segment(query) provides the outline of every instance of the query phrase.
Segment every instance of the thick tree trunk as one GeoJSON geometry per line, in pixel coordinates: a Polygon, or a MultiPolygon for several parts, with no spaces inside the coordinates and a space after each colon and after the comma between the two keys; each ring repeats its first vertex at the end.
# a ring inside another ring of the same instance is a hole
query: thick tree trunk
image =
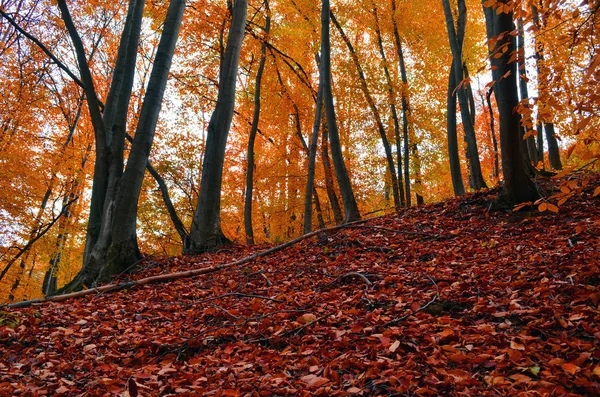
{"type": "MultiPolygon", "coordinates": [[[[465,84],[456,90],[457,92],[463,126],[467,143],[467,150],[470,173],[474,188],[478,190],[487,187],[482,175],[472,115],[469,109],[469,101],[465,84]]],[[[466,23],[466,6],[464,0],[458,0],[459,11],[458,34],[455,28],[454,21],[449,0],[442,0],[443,3],[450,46],[452,52],[455,75],[458,84],[463,81],[464,73],[462,54],[462,48],[464,36],[464,27],[466,23]]]]}
{"type": "Polygon", "coordinates": [[[203,163],[199,198],[190,233],[190,246],[186,253],[194,254],[212,250],[228,241],[221,231],[220,222],[220,206],[222,179],[225,152],[227,139],[233,116],[237,75],[241,46],[244,34],[248,4],[247,0],[236,0],[234,5],[232,23],[227,42],[220,79],[217,104],[209,122],[205,156],[203,163]]]}
{"type": "Polygon", "coordinates": [[[452,64],[450,70],[447,98],[447,125],[448,147],[448,151],[451,175],[454,193],[457,197],[465,194],[465,189],[461,172],[457,132],[456,99],[455,91],[457,85],[454,62],[452,64]]]}
{"type": "MultiPolygon", "coordinates": [[[[492,50],[497,52],[499,48],[506,46],[506,50],[501,52],[501,56],[497,57],[493,55],[490,57],[495,79],[495,92],[499,111],[500,125],[500,135],[502,159],[502,165],[504,177],[504,188],[497,204],[513,205],[524,202],[533,201],[539,196],[525,169],[523,159],[522,141],[520,131],[520,115],[514,111],[518,103],[516,63],[511,61],[510,57],[516,50],[515,37],[509,34],[514,28],[512,12],[497,14],[495,9],[484,5],[484,9],[488,31],[488,39],[494,37],[501,38],[492,50]]],[[[504,4],[509,0],[503,0],[499,2],[504,4]]]]}
{"type": "MultiPolygon", "coordinates": [[[[251,245],[255,243],[252,225],[253,184],[253,177],[255,164],[254,159],[254,146],[260,117],[261,97],[260,99],[262,77],[266,61],[266,54],[267,46],[266,37],[261,46],[261,55],[255,83],[254,106],[254,111],[252,124],[249,136],[247,152],[247,163],[246,186],[244,208],[244,222],[246,238],[246,243],[251,245]]],[[[265,35],[268,37],[270,30],[271,20],[268,0],[264,1],[266,13],[265,35]]]]}
{"type": "Polygon", "coordinates": [[[330,4],[329,0],[322,0],[321,24],[322,28],[321,56],[322,56],[320,71],[320,84],[323,88],[323,97],[325,105],[325,110],[329,132],[333,162],[344,207],[345,215],[344,222],[346,223],[355,221],[361,218],[343,157],[336,119],[333,97],[331,78],[330,41],[330,33],[329,29],[330,21],[330,4]]]}
{"type": "Polygon", "coordinates": [[[331,19],[341,36],[347,47],[356,69],[359,78],[360,88],[364,95],[375,120],[385,153],[388,171],[391,178],[394,203],[396,210],[399,210],[401,206],[398,190],[398,182],[390,144],[387,138],[387,134],[383,124],[381,116],[374,99],[368,87],[364,71],[352,44],[332,12],[331,19]]]}

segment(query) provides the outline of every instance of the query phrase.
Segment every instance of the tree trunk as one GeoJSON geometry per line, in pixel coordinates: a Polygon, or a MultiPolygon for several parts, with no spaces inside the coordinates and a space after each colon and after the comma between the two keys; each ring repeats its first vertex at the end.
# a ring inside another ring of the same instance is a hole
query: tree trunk
{"type": "Polygon", "coordinates": [[[456,101],[456,97],[455,92],[457,84],[454,63],[452,63],[450,70],[447,99],[447,124],[448,146],[448,151],[451,175],[454,193],[457,197],[465,194],[465,190],[461,172],[457,132],[456,101]]]}
{"type": "MultiPolygon", "coordinates": [[[[525,62],[524,35],[524,28],[522,18],[519,18],[517,27],[518,31],[517,42],[517,59],[518,61],[517,66],[519,74],[519,78],[518,78],[521,100],[522,105],[526,100],[526,108],[529,108],[529,96],[527,82],[528,80],[525,62]]],[[[537,149],[534,136],[528,136],[526,139],[526,145],[528,158],[534,165],[538,163],[537,149]]],[[[524,137],[528,132],[525,127],[521,124],[522,134],[524,137]]]]}
{"type": "MultiPolygon", "coordinates": [[[[560,160],[560,156],[553,123],[547,119],[552,116],[542,109],[546,107],[547,87],[547,74],[544,59],[544,45],[538,41],[537,34],[535,40],[536,56],[536,62],[538,82],[538,123],[543,122],[547,143],[548,141],[548,156],[551,168],[558,170],[562,170],[562,164],[560,160]]],[[[538,8],[533,4],[531,5],[533,22],[538,30],[542,29],[543,22],[540,18],[538,8]]],[[[543,143],[539,143],[538,152],[540,147],[543,149],[543,143]]],[[[538,129],[538,139],[542,135],[538,129]]]]}
{"type": "Polygon", "coordinates": [[[319,129],[321,123],[323,106],[322,101],[322,97],[323,91],[321,86],[319,86],[315,111],[315,115],[309,149],[308,171],[305,195],[304,225],[303,232],[306,234],[312,232],[312,199],[314,187],[314,182],[316,157],[319,129]]]}
{"type": "Polygon", "coordinates": [[[384,72],[386,80],[388,99],[394,125],[397,159],[397,165],[398,169],[397,176],[397,187],[400,204],[403,208],[405,205],[405,196],[402,169],[402,158],[400,144],[400,129],[395,96],[394,87],[389,69],[388,61],[385,52],[383,45],[383,41],[379,22],[378,11],[374,1],[372,0],[373,13],[375,22],[375,27],[379,52],[382,59],[384,72]]]}
{"type": "Polygon", "coordinates": [[[490,88],[486,95],[486,99],[487,107],[490,118],[490,133],[494,154],[494,178],[498,179],[500,175],[499,164],[499,155],[498,144],[495,131],[495,123],[494,114],[491,102],[491,95],[493,92],[493,88],[490,88]]]}
{"type": "Polygon", "coordinates": [[[395,0],[391,0],[392,12],[392,20],[394,35],[394,43],[396,48],[401,74],[402,84],[403,84],[401,92],[402,98],[403,135],[404,163],[404,183],[406,191],[405,197],[406,199],[406,206],[411,207],[411,188],[409,164],[409,121],[408,119],[410,111],[409,107],[408,90],[408,80],[401,39],[399,33],[395,13],[396,15],[396,4],[395,0]]]}
{"type": "MultiPolygon", "coordinates": [[[[512,12],[497,14],[495,9],[483,5],[488,31],[488,40],[495,36],[499,39],[494,48],[494,53],[490,57],[495,79],[495,92],[498,106],[500,123],[500,135],[502,159],[502,165],[504,177],[504,188],[498,201],[498,206],[506,205],[511,206],[522,202],[535,201],[538,196],[536,190],[525,169],[523,160],[522,141],[520,131],[520,115],[514,111],[518,103],[516,63],[511,61],[511,56],[516,50],[515,37],[509,34],[514,28],[512,12]],[[498,58],[494,54],[502,47],[506,48],[498,58]]],[[[506,5],[508,0],[502,0],[500,5],[506,5]]]]}
{"type": "Polygon", "coordinates": [[[541,163],[542,167],[545,168],[544,155],[544,144],[543,127],[543,123],[538,121],[536,126],[537,132],[537,145],[538,159],[541,163]]]}
{"type": "Polygon", "coordinates": [[[344,206],[345,216],[344,222],[346,223],[355,221],[361,218],[343,157],[336,119],[331,80],[330,41],[329,23],[330,25],[330,9],[329,0],[322,0],[321,20],[322,30],[321,55],[322,57],[320,71],[320,84],[323,88],[323,97],[325,105],[325,110],[329,132],[333,162],[344,206]]]}
{"type": "Polygon", "coordinates": [[[382,119],[374,99],[368,87],[364,71],[352,44],[332,12],[331,19],[341,36],[348,49],[356,69],[359,78],[360,88],[364,95],[375,120],[376,124],[385,152],[388,171],[390,175],[392,184],[392,191],[396,210],[399,210],[401,206],[398,190],[398,181],[397,177],[391,149],[382,119]]]}
{"type": "Polygon", "coordinates": [[[260,96],[261,92],[261,83],[266,61],[266,54],[267,46],[266,41],[270,31],[271,20],[268,0],[264,0],[264,4],[266,12],[265,39],[261,46],[261,55],[255,83],[254,110],[253,119],[248,141],[247,158],[246,190],[245,194],[244,211],[244,222],[246,237],[246,244],[255,244],[252,226],[253,177],[255,164],[254,159],[254,148],[260,115],[261,100],[260,96]]]}
{"type": "Polygon", "coordinates": [[[244,34],[248,4],[247,0],[237,0],[234,5],[232,23],[227,42],[220,81],[217,104],[209,122],[206,146],[206,153],[203,163],[199,198],[190,233],[190,246],[187,251],[188,254],[195,254],[212,250],[228,241],[221,231],[220,222],[220,204],[223,169],[227,138],[232,120],[235,101],[236,80],[241,47],[244,34]]]}
{"type": "Polygon", "coordinates": [[[335,190],[333,172],[329,156],[329,151],[328,147],[329,139],[329,135],[326,118],[321,117],[322,132],[321,153],[321,157],[324,169],[325,182],[327,194],[329,199],[334,218],[335,224],[341,224],[343,221],[343,216],[342,211],[337,194],[335,190]]]}
{"type": "MultiPolygon", "coordinates": [[[[460,108],[463,127],[465,132],[470,173],[473,182],[474,188],[478,190],[487,187],[482,175],[475,133],[472,116],[469,107],[469,100],[464,82],[461,87],[457,89],[458,99],[460,108]]],[[[462,49],[466,19],[466,6],[464,0],[458,0],[459,11],[458,32],[455,30],[454,21],[449,0],[442,0],[446,21],[449,40],[453,58],[454,70],[456,77],[456,81],[459,85],[463,81],[464,73],[462,54],[462,49]]]]}

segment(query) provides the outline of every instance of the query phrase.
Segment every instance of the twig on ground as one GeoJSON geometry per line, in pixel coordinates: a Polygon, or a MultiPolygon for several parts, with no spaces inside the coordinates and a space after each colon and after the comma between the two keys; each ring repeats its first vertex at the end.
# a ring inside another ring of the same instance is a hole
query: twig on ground
{"type": "Polygon", "coordinates": [[[362,273],[354,272],[350,272],[339,276],[331,282],[319,289],[322,290],[326,289],[340,280],[350,277],[356,277],[360,278],[366,282],[367,286],[366,290],[368,287],[372,286],[372,282],[364,275],[362,273]]]}
{"type": "Polygon", "coordinates": [[[409,317],[427,308],[437,300],[439,296],[439,289],[437,283],[429,276],[427,276],[434,285],[436,289],[436,292],[433,298],[429,302],[415,310],[405,315],[391,320],[382,325],[383,327],[387,327],[395,325],[399,323],[409,317]]]}
{"type": "Polygon", "coordinates": [[[253,298],[265,300],[274,302],[279,303],[284,303],[284,301],[277,299],[259,295],[239,293],[235,292],[233,293],[228,293],[217,296],[206,298],[202,300],[193,302],[193,304],[199,304],[228,297],[233,296],[245,298],[253,298]]]}

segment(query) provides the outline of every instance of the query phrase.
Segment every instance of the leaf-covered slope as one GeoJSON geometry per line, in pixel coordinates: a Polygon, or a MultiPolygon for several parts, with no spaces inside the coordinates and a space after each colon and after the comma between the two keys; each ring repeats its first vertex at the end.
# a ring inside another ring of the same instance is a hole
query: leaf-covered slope
{"type": "MultiPolygon", "coordinates": [[[[491,395],[600,395],[600,290],[600,207],[591,187],[562,206],[559,213],[486,213],[494,191],[403,211],[347,229],[324,233],[250,264],[207,275],[58,303],[49,303],[0,313],[0,395],[207,395],[216,396],[335,395],[491,395]]],[[[214,254],[147,261],[134,278],[210,266],[235,260],[264,248],[236,247],[214,254]]]]}

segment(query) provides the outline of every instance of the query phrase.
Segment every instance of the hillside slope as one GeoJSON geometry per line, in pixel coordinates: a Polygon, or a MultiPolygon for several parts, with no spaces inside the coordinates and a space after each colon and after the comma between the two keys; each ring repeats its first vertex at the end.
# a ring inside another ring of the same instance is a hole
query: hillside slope
{"type": "MultiPolygon", "coordinates": [[[[596,176],[586,188],[562,206],[559,212],[486,213],[495,191],[410,209],[349,228],[325,232],[248,264],[209,274],[56,303],[45,303],[24,309],[0,311],[0,395],[136,396],[175,395],[238,396],[330,396],[543,395],[600,395],[600,199],[590,195],[600,179],[596,176]]],[[[137,278],[228,263],[269,247],[235,247],[211,255],[146,260],[132,277],[137,278]]]]}

